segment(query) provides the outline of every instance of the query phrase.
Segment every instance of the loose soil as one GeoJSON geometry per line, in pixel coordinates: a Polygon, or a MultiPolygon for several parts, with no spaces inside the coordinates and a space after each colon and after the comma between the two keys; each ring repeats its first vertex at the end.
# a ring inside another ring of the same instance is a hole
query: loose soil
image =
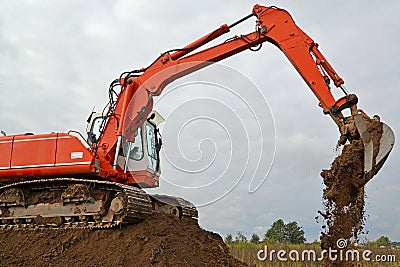
{"type": "Polygon", "coordinates": [[[107,230],[73,229],[58,230],[52,229],[22,230],[6,230],[0,231],[0,266],[89,266],[248,266],[231,257],[228,250],[221,237],[217,234],[201,229],[196,221],[185,218],[181,220],[167,215],[158,214],[146,217],[142,222],[134,225],[128,225],[117,229],[107,230]]]}
{"type": "MultiPolygon", "coordinates": [[[[326,249],[330,248],[335,249],[344,249],[346,248],[336,246],[339,239],[345,239],[349,248],[352,242],[359,242],[359,234],[363,233],[365,218],[364,214],[365,210],[364,206],[365,202],[365,192],[364,188],[367,181],[364,176],[364,146],[362,140],[352,140],[350,144],[347,144],[343,147],[342,154],[337,157],[329,170],[323,170],[321,173],[325,187],[323,194],[323,203],[325,211],[319,212],[325,221],[324,230],[321,234],[321,248],[326,249]]],[[[375,147],[379,146],[379,141],[382,135],[382,124],[374,120],[368,121],[368,130],[375,147]]],[[[335,262],[333,263],[327,263],[327,265],[336,266],[346,266],[342,263],[335,262]]],[[[374,159],[379,151],[374,150],[374,159]]]]}
{"type": "Polygon", "coordinates": [[[336,248],[336,241],[341,238],[348,240],[352,239],[357,240],[358,234],[362,227],[364,208],[364,190],[363,169],[364,161],[363,152],[364,150],[362,141],[358,140],[354,140],[351,144],[345,145],[341,155],[335,159],[330,170],[323,170],[321,174],[326,187],[323,193],[325,213],[321,212],[327,224],[327,232],[322,234],[321,238],[322,248],[336,248]]]}
{"type": "MultiPolygon", "coordinates": [[[[321,235],[321,249],[337,249],[337,241],[340,239],[345,239],[348,245],[351,242],[357,242],[359,234],[362,232],[364,221],[364,187],[365,183],[363,178],[364,162],[364,149],[362,141],[354,139],[351,143],[344,146],[341,155],[336,158],[333,163],[330,170],[323,170],[321,173],[325,187],[323,194],[323,202],[325,211],[320,213],[326,221],[325,230],[321,235]]],[[[342,263],[336,266],[343,266],[342,263]]]]}

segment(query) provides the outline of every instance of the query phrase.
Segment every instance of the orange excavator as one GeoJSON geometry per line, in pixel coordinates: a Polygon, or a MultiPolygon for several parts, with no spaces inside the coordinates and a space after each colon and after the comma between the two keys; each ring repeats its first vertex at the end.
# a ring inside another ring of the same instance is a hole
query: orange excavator
{"type": "Polygon", "coordinates": [[[297,26],[288,12],[280,8],[255,5],[251,14],[230,25],[225,24],[208,34],[182,48],[164,52],[148,67],[122,73],[109,87],[109,102],[102,113],[92,113],[88,120],[87,138],[77,132],[41,134],[27,133],[0,137],[0,227],[7,229],[17,227],[47,227],[64,228],[73,227],[108,228],[141,220],[147,214],[163,212],[181,217],[198,218],[198,212],[195,206],[188,201],[178,197],[147,194],[143,188],[159,187],[161,138],[157,127],[164,119],[153,109],[153,98],[161,94],[164,88],[172,81],[246,50],[258,50],[264,42],[272,43],[283,52],[316,96],[324,114],[329,115],[337,125],[341,135],[340,144],[359,138],[364,144],[364,178],[366,183],[376,174],[387,158],[394,144],[394,135],[390,127],[380,122],[378,117],[371,118],[357,107],[358,100],[356,95],[348,93],[344,86],[344,81],[336,72],[319,50],[317,44],[297,26]],[[257,18],[255,31],[244,35],[233,36],[217,45],[201,50],[202,46],[227,33],[238,24],[253,17],[257,18]],[[336,100],[331,93],[331,83],[343,92],[344,96],[336,100]],[[351,115],[346,117],[342,113],[347,108],[351,115]]]}

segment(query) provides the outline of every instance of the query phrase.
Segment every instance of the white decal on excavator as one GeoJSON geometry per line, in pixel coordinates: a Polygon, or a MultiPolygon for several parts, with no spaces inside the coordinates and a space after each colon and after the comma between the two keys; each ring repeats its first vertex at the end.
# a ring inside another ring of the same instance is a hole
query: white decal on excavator
{"type": "Polygon", "coordinates": [[[71,154],[70,158],[73,159],[79,159],[83,158],[83,152],[71,152],[71,154]]]}

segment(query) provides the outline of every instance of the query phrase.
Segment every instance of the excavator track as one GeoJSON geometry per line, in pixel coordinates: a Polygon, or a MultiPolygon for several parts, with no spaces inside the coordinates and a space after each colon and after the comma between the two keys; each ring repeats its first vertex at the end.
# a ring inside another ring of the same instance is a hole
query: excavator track
{"type": "Polygon", "coordinates": [[[153,201],[153,206],[155,211],[164,212],[165,207],[166,208],[172,209],[176,209],[176,211],[166,212],[172,214],[173,214],[181,218],[183,217],[198,218],[198,212],[195,206],[190,202],[182,198],[178,197],[163,195],[153,194],[155,195],[151,195],[152,203],[153,201]]]}
{"type": "Polygon", "coordinates": [[[146,215],[154,213],[167,213],[181,218],[186,217],[197,219],[198,215],[197,210],[193,204],[181,198],[156,195],[152,196],[139,188],[107,181],[71,178],[53,178],[19,182],[0,187],[0,229],[36,229],[40,228],[71,229],[81,228],[86,229],[108,229],[128,224],[132,224],[142,221],[146,215]]]}

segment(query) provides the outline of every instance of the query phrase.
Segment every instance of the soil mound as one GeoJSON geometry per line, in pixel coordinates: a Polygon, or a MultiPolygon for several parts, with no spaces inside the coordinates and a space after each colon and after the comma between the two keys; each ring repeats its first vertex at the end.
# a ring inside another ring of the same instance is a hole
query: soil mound
{"type": "Polygon", "coordinates": [[[0,266],[122,266],[248,266],[231,257],[227,248],[219,235],[200,228],[196,221],[189,219],[179,219],[163,214],[159,215],[151,215],[138,224],[125,226],[121,228],[109,230],[67,229],[6,230],[0,231],[0,266]]]}

